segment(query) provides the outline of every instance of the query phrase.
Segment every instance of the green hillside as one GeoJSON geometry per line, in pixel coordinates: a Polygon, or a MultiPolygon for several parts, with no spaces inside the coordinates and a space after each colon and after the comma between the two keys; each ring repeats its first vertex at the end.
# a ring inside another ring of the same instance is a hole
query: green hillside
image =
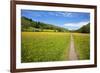
{"type": "Polygon", "coordinates": [[[65,32],[69,31],[65,28],[57,26],[50,24],[37,21],[33,21],[33,20],[25,17],[21,17],[21,21],[22,31],[27,31],[38,32],[42,31],[43,32],[47,32],[45,31],[50,32],[65,32]]]}
{"type": "Polygon", "coordinates": [[[88,24],[83,26],[77,30],[77,32],[86,33],[90,33],[90,23],[88,23],[88,24]]]}

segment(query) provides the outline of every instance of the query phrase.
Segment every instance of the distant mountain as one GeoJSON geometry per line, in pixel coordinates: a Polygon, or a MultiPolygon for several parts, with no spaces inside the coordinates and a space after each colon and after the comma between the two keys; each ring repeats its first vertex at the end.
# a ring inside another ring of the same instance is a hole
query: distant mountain
{"type": "Polygon", "coordinates": [[[21,30],[24,31],[33,31],[34,32],[39,31],[37,32],[41,31],[48,30],[46,31],[51,30],[58,32],[65,32],[69,30],[67,29],[62,27],[56,26],[52,24],[45,23],[37,21],[35,21],[31,19],[25,17],[21,17],[21,30]]]}
{"type": "Polygon", "coordinates": [[[75,31],[82,33],[90,33],[90,23],[88,23],[88,24],[83,26],[77,30],[75,31]]]}

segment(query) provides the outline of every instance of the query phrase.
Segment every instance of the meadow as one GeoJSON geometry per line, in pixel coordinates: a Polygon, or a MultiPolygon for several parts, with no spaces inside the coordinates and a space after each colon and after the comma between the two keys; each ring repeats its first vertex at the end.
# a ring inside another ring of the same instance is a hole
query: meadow
{"type": "MultiPolygon", "coordinates": [[[[21,52],[21,61],[22,63],[31,62],[40,62],[55,61],[63,61],[68,60],[70,45],[70,35],[71,33],[53,32],[22,32],[21,52]]],[[[73,34],[75,48],[78,58],[78,60],[85,60],[90,59],[90,38],[89,34],[77,33],[72,33],[73,34]]]]}
{"type": "Polygon", "coordinates": [[[70,33],[54,32],[22,32],[21,35],[22,33],[21,48],[21,60],[22,64],[24,61],[24,63],[29,62],[43,62],[47,61],[45,62],[50,61],[61,61],[68,60],[68,56],[70,41],[70,33]]]}
{"type": "Polygon", "coordinates": [[[88,34],[84,34],[86,33],[82,34],[84,33],[75,33],[73,34],[74,38],[75,47],[79,60],[83,60],[90,59],[90,35],[88,34]]]}

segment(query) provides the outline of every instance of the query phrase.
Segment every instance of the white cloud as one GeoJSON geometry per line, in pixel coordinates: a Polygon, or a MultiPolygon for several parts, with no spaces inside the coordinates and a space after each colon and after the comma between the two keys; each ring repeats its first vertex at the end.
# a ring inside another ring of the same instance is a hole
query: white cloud
{"type": "Polygon", "coordinates": [[[68,12],[49,12],[50,15],[61,16],[68,17],[72,17],[73,16],[72,13],[68,12]]]}
{"type": "Polygon", "coordinates": [[[90,21],[85,22],[87,21],[83,22],[79,22],[75,23],[66,23],[62,26],[71,30],[73,29],[74,30],[78,29],[84,25],[88,24],[89,22],[90,21]]]}
{"type": "Polygon", "coordinates": [[[68,12],[61,12],[57,13],[65,17],[72,17],[72,13],[68,12]]]}
{"type": "Polygon", "coordinates": [[[43,13],[45,12],[40,12],[40,15],[38,12],[38,16],[35,12],[34,14],[29,14],[37,17],[52,15],[53,16],[59,16],[68,17],[72,17],[73,15],[73,13],[69,12],[61,12],[57,11],[59,12],[55,12],[51,11],[53,12],[49,12],[43,13]]]}

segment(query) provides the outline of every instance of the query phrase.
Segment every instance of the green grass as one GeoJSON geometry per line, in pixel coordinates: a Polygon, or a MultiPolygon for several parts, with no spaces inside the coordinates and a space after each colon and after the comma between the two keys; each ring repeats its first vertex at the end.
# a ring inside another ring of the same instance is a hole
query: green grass
{"type": "Polygon", "coordinates": [[[43,32],[55,32],[56,30],[44,29],[43,28],[43,32]]]}
{"type": "Polygon", "coordinates": [[[24,62],[38,62],[53,61],[60,61],[67,60],[68,58],[68,54],[69,50],[68,47],[69,49],[70,37],[70,33],[53,32],[49,33],[50,32],[22,32],[22,36],[21,49],[21,60],[22,64],[24,62]]]}
{"type": "Polygon", "coordinates": [[[88,34],[74,33],[73,36],[74,34],[74,38],[75,48],[77,53],[80,60],[85,60],[90,59],[90,35],[88,34]]]}

